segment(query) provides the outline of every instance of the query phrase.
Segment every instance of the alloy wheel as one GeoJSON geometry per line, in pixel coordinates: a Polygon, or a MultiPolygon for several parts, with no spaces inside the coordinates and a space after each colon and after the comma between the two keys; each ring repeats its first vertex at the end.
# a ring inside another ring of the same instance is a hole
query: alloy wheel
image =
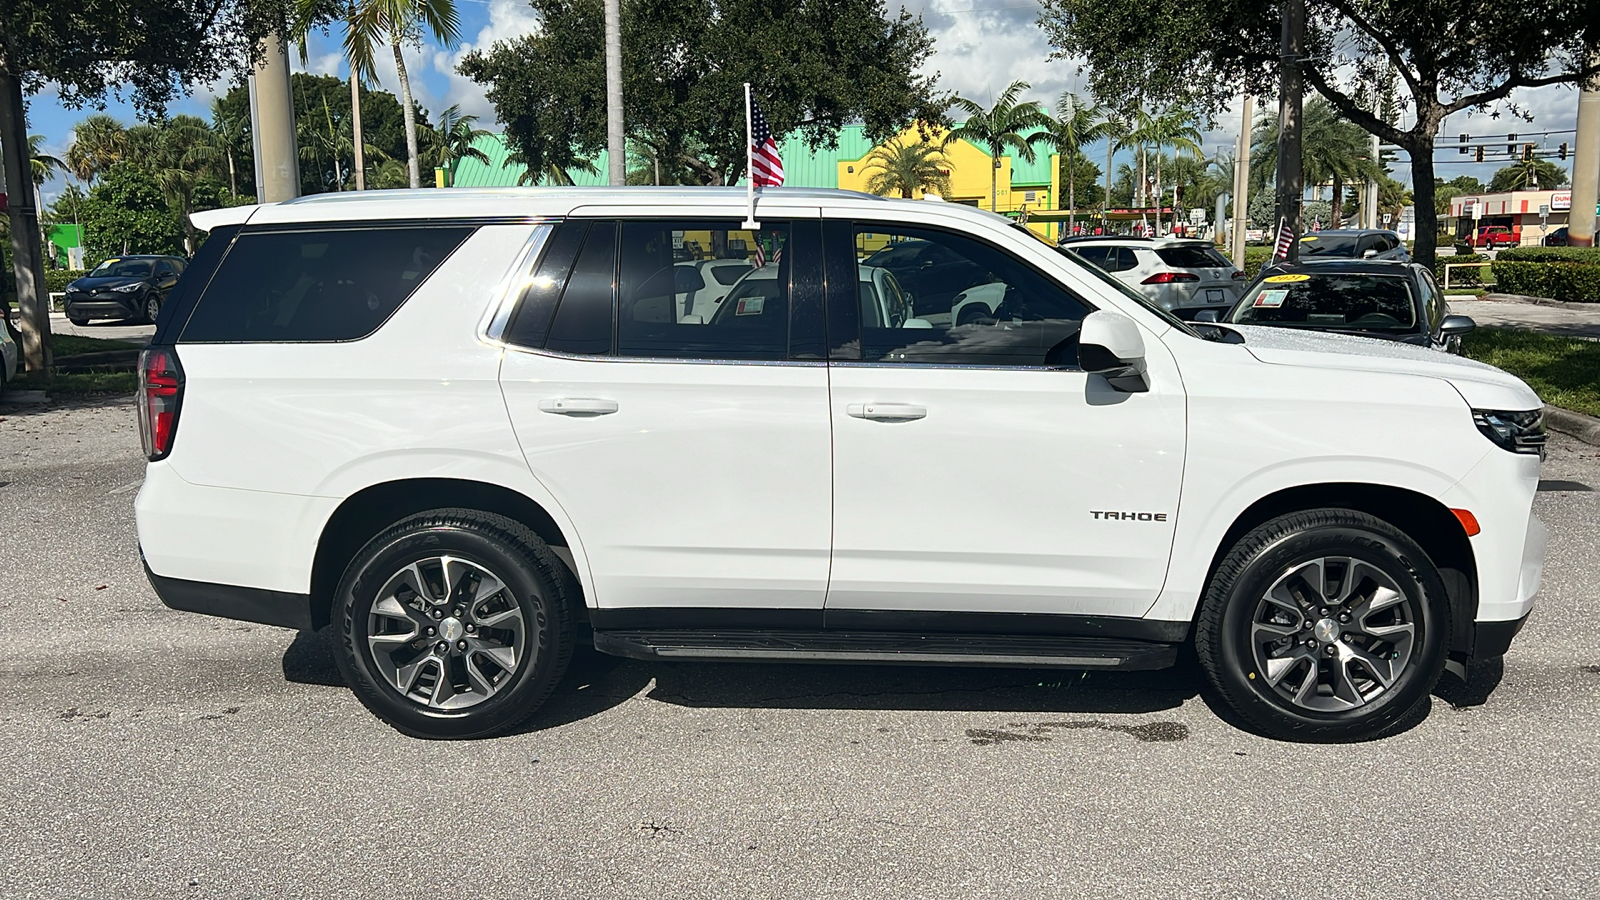
{"type": "Polygon", "coordinates": [[[460,710],[483,703],[511,683],[518,671],[531,663],[532,648],[521,606],[503,579],[482,565],[460,557],[443,555],[412,562],[393,574],[379,590],[368,615],[367,642],[377,671],[401,695],[420,706],[440,710],[460,710]]]}
{"type": "Polygon", "coordinates": [[[1329,556],[1296,563],[1278,578],[1258,601],[1249,623],[1248,641],[1256,669],[1251,678],[1261,678],[1274,695],[1298,708],[1321,713],[1337,713],[1370,704],[1395,685],[1414,657],[1422,612],[1416,601],[1401,590],[1395,579],[1377,567],[1360,559],[1329,556]]]}

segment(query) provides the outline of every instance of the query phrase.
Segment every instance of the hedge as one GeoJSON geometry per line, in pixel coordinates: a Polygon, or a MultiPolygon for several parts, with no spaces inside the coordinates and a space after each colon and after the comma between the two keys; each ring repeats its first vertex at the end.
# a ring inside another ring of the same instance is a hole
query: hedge
{"type": "Polygon", "coordinates": [[[1520,247],[1507,249],[1500,252],[1498,259],[1510,262],[1545,263],[1578,263],[1600,265],[1600,248],[1556,247],[1520,247]]]}
{"type": "Polygon", "coordinates": [[[1245,247],[1245,259],[1243,270],[1247,281],[1253,281],[1257,276],[1262,268],[1270,261],[1273,251],[1273,247],[1245,247]]]}
{"type": "Polygon", "coordinates": [[[45,273],[47,292],[60,293],[65,292],[68,284],[86,274],[84,270],[47,269],[45,273]]]}
{"type": "Polygon", "coordinates": [[[1550,263],[1506,260],[1505,255],[1514,251],[1506,251],[1494,262],[1493,269],[1499,292],[1550,298],[1562,301],[1600,303],[1600,264],[1568,262],[1550,263]]]}
{"type": "MultiPolygon", "coordinates": [[[[1450,264],[1477,263],[1489,261],[1488,256],[1483,254],[1467,253],[1454,256],[1437,257],[1434,266],[1434,274],[1440,285],[1445,283],[1445,265],[1450,264]]],[[[1485,269],[1481,267],[1456,269],[1451,272],[1451,288],[1481,286],[1485,269]]]]}

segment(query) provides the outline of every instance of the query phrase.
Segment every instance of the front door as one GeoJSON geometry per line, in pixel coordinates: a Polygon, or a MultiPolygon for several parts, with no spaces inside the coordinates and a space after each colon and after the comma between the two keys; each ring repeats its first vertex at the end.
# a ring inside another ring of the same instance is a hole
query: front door
{"type": "Polygon", "coordinates": [[[827,581],[831,511],[827,369],[822,357],[820,275],[805,276],[806,260],[819,256],[811,222],[764,221],[759,232],[743,231],[736,221],[570,221],[557,228],[511,326],[500,381],[527,464],[571,519],[588,558],[598,625],[684,626],[749,623],[748,610],[805,613],[788,624],[820,623],[827,581]],[[681,300],[685,276],[708,259],[739,259],[743,272],[716,308],[685,316],[681,300]],[[651,612],[653,617],[603,617],[605,611],[651,612]],[[810,228],[809,247],[796,246],[795,231],[810,228]],[[802,336],[815,332],[809,361],[802,336]]]}
{"type": "MultiPolygon", "coordinates": [[[[1002,245],[947,231],[884,222],[827,222],[830,370],[834,465],[833,561],[828,600],[828,627],[929,623],[928,613],[1140,616],[1152,605],[1166,577],[1183,469],[1185,435],[1184,400],[1174,367],[1160,342],[1146,335],[1153,384],[1147,394],[1124,394],[1077,368],[1078,328],[1091,306],[1061,282],[1002,245]],[[872,327],[871,318],[832,289],[852,267],[866,266],[886,234],[890,241],[934,242],[984,273],[985,282],[951,298],[953,306],[981,299],[989,313],[975,318],[931,311],[896,327],[872,327]]],[[[980,624],[982,617],[946,618],[980,624]]]]}

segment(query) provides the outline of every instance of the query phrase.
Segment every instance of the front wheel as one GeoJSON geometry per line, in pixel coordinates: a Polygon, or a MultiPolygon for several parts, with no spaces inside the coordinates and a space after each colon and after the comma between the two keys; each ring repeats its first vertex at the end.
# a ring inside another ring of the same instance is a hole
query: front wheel
{"type": "Polygon", "coordinates": [[[577,592],[564,565],[539,538],[523,525],[502,516],[467,509],[438,509],[405,518],[371,540],[351,562],[336,594],[333,620],[337,663],[347,682],[368,709],[403,733],[422,738],[459,739],[488,736],[512,730],[530,717],[549,696],[565,672],[574,646],[570,604],[577,592]]]}
{"type": "Polygon", "coordinates": [[[1345,509],[1320,509],[1280,516],[1250,531],[1228,552],[1207,590],[1196,629],[1196,653],[1214,688],[1240,717],[1266,735],[1286,740],[1332,742],[1367,740],[1398,730],[1422,711],[1444,668],[1450,625],[1450,608],[1442,580],[1424,551],[1404,533],[1371,515],[1345,509]]]}
{"type": "Polygon", "coordinates": [[[161,304],[160,300],[156,295],[151,295],[145,302],[143,312],[143,318],[146,324],[155,324],[158,316],[161,304]]]}

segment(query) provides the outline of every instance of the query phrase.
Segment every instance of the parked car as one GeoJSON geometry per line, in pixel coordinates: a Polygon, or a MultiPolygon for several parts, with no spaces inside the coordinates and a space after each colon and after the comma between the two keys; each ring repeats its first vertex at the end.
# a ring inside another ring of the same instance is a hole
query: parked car
{"type": "Polygon", "coordinates": [[[705,319],[709,319],[739,280],[755,269],[754,263],[744,259],[733,259],[729,258],[678,262],[677,266],[695,272],[700,278],[690,280],[681,286],[688,288],[677,293],[680,316],[697,315],[705,319]]]}
{"type": "Polygon", "coordinates": [[[1444,667],[1503,654],[1535,603],[1545,531],[1533,513],[1543,435],[1540,399],[1519,380],[1489,366],[1410,346],[1261,326],[1192,327],[1104,271],[979,208],[827,191],[769,188],[756,208],[768,265],[744,278],[707,322],[678,320],[673,251],[688,233],[732,229],[746,216],[746,193],[734,188],[381,192],[195,213],[195,225],[210,232],[141,357],[138,408],[148,466],[136,503],[139,547],[155,592],[170,607],[306,630],[329,625],[337,665],[361,702],[408,735],[469,738],[516,729],[551,695],[580,639],[602,652],[639,659],[989,665],[1130,671],[1171,665],[1189,641],[1204,675],[1250,728],[1291,740],[1348,740],[1386,734],[1421,714],[1444,667]],[[899,321],[871,259],[885,239],[930,242],[1001,287],[992,315],[961,325],[949,306],[899,321]],[[864,315],[861,285],[870,282],[878,316],[864,315]]]}
{"type": "Polygon", "coordinates": [[[114,257],[104,261],[86,275],[70,283],[67,287],[64,303],[65,314],[72,324],[82,326],[94,319],[132,320],[153,323],[165,299],[183,272],[187,263],[182,257],[139,255],[114,257]]]}
{"type": "Polygon", "coordinates": [[[1542,245],[1552,247],[1564,247],[1569,245],[1568,232],[1568,226],[1563,226],[1553,231],[1542,240],[1542,245]]]}
{"type": "Polygon", "coordinates": [[[1267,267],[1222,320],[1229,323],[1333,332],[1392,340],[1457,353],[1461,337],[1476,327],[1469,317],[1450,314],[1448,304],[1430,269],[1418,264],[1389,261],[1310,261],[1294,266],[1279,264],[1267,267]]]}
{"type": "Polygon", "coordinates": [[[1306,234],[1300,238],[1299,253],[1302,259],[1342,258],[1347,259],[1375,259],[1409,261],[1410,257],[1404,243],[1395,232],[1387,230],[1361,229],[1331,229],[1306,234]]]}
{"type": "Polygon", "coordinates": [[[915,314],[919,317],[949,312],[954,295],[987,281],[987,273],[935,242],[911,238],[890,243],[860,261],[863,265],[885,269],[894,275],[898,284],[910,296],[915,314]]]}
{"type": "Polygon", "coordinates": [[[1481,226],[1475,233],[1468,236],[1467,242],[1474,250],[1494,249],[1520,246],[1520,237],[1508,226],[1481,226]]]}
{"type": "Polygon", "coordinates": [[[1183,239],[1086,238],[1062,242],[1062,248],[1101,268],[1163,308],[1187,319],[1203,308],[1225,309],[1237,300],[1246,276],[1209,242],[1183,239]]]}
{"type": "MultiPolygon", "coordinates": [[[[7,322],[0,322],[0,392],[3,392],[14,379],[19,367],[20,350],[13,338],[7,322]]],[[[7,312],[7,305],[0,301],[0,317],[4,317],[7,312]]]]}

